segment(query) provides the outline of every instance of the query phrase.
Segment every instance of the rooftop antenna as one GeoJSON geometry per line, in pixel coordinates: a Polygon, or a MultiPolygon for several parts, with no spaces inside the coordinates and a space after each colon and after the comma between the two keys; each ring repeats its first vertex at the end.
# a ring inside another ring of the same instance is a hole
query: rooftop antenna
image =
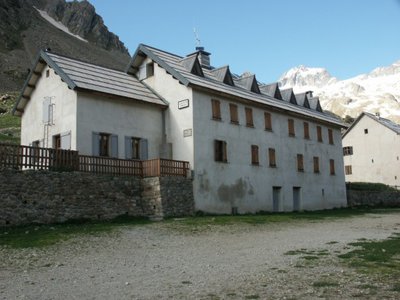
{"type": "Polygon", "coordinates": [[[196,49],[199,47],[201,47],[201,41],[197,32],[196,28],[193,28],[193,30],[195,38],[196,49]]]}

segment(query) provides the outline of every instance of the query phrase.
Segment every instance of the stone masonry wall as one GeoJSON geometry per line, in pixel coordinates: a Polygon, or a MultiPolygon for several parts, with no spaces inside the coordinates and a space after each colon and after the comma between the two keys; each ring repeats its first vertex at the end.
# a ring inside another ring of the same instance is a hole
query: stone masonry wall
{"type": "Polygon", "coordinates": [[[158,218],[165,216],[181,216],[193,214],[192,180],[184,178],[174,178],[168,179],[155,177],[142,179],[137,177],[102,175],[74,172],[25,171],[7,170],[1,170],[0,175],[0,226],[19,225],[37,223],[54,223],[63,222],[74,219],[83,219],[100,220],[111,219],[120,215],[138,216],[158,218]]]}
{"type": "Polygon", "coordinates": [[[377,206],[396,207],[400,207],[400,192],[392,191],[367,191],[351,190],[347,190],[347,201],[349,207],[360,206],[377,206]]]}

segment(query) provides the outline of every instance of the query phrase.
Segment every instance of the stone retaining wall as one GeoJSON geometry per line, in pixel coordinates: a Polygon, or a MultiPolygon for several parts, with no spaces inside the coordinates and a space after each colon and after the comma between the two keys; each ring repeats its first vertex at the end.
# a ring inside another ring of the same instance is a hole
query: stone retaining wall
{"type": "Polygon", "coordinates": [[[367,191],[351,190],[347,190],[347,201],[349,207],[360,206],[377,206],[396,207],[400,207],[400,192],[392,191],[367,191]]]}
{"type": "Polygon", "coordinates": [[[63,222],[74,219],[85,219],[98,220],[111,219],[120,215],[138,216],[157,218],[176,216],[185,216],[193,214],[194,204],[191,179],[175,177],[157,177],[141,179],[137,177],[101,175],[73,172],[26,171],[2,170],[0,174],[0,225],[19,225],[35,223],[54,223],[63,222]]]}

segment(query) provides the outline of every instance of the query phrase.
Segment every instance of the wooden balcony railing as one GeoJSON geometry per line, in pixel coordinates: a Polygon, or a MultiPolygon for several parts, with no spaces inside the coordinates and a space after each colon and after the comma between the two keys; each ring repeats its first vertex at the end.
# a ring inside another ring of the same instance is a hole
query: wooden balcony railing
{"type": "Polygon", "coordinates": [[[57,149],[33,147],[31,146],[13,145],[0,143],[0,169],[5,168],[24,170],[30,169],[37,170],[51,170],[88,172],[98,174],[121,175],[125,175],[145,177],[162,176],[175,176],[188,177],[189,168],[189,162],[164,159],[155,159],[142,161],[140,160],[129,160],[105,157],[100,157],[84,155],[79,155],[78,151],[57,149]]]}

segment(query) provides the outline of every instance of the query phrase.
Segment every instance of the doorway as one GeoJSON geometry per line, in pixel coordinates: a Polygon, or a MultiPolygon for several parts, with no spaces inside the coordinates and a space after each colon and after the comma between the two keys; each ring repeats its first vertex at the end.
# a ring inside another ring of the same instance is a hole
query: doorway
{"type": "Polygon", "coordinates": [[[273,212],[278,212],[280,211],[281,201],[281,187],[278,186],[274,186],[273,189],[273,212]]]}
{"type": "Polygon", "coordinates": [[[293,187],[293,211],[300,211],[301,207],[301,187],[293,187]]]}

